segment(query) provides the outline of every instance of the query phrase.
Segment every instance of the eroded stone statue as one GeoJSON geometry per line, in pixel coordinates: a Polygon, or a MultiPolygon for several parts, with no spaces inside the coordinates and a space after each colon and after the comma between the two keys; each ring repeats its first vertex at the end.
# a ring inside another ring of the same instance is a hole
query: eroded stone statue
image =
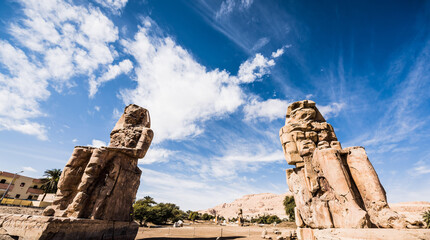
{"type": "Polygon", "coordinates": [[[389,228],[406,228],[407,222],[398,214],[390,209],[387,203],[385,191],[380,182],[377,174],[369,160],[363,147],[354,147],[342,148],[331,125],[327,123],[312,101],[306,100],[293,103],[288,107],[285,126],[281,128],[279,134],[287,163],[296,167],[292,169],[287,169],[287,180],[290,191],[294,194],[296,205],[296,222],[299,227],[322,228],[364,228],[368,227],[389,228]]]}
{"type": "Polygon", "coordinates": [[[144,157],[152,141],[153,133],[150,127],[150,119],[149,112],[144,108],[131,104],[125,108],[124,113],[116,124],[110,135],[111,139],[109,146],[101,148],[77,146],[65,167],[59,180],[57,195],[52,207],[46,208],[43,214],[47,216],[70,217],[122,221],[130,221],[132,207],[140,182],[141,170],[137,167],[138,159],[144,157]]]}
{"type": "Polygon", "coordinates": [[[0,239],[18,238],[24,240],[63,240],[86,239],[105,239],[128,240],[135,239],[139,225],[131,219],[132,207],[140,182],[141,170],[137,167],[138,159],[144,157],[151,143],[153,136],[153,132],[150,128],[150,119],[149,112],[144,108],[131,104],[125,108],[124,113],[116,124],[111,133],[109,146],[100,148],[79,146],[75,147],[71,157],[64,169],[59,181],[57,194],[52,206],[45,209],[42,216],[38,215],[28,215],[0,214],[0,239]]]}

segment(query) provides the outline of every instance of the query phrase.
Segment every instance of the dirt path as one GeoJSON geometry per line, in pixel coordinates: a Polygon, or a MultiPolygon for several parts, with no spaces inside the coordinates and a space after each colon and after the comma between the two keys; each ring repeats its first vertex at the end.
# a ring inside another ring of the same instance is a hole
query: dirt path
{"type": "Polygon", "coordinates": [[[295,229],[282,227],[282,228],[271,226],[251,226],[245,227],[231,226],[203,225],[197,224],[195,225],[186,226],[179,228],[166,227],[150,228],[140,228],[136,239],[149,239],[153,240],[158,239],[179,239],[183,240],[188,239],[215,239],[220,236],[223,239],[261,239],[261,235],[264,229],[267,229],[268,235],[274,239],[278,236],[274,232],[275,228],[285,235],[288,232],[295,229]]]}

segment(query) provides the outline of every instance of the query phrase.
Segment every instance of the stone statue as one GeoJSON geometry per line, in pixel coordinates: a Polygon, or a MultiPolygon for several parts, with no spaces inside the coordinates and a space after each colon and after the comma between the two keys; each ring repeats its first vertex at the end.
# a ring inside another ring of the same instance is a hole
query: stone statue
{"type": "Polygon", "coordinates": [[[244,225],[243,212],[242,208],[240,208],[237,213],[237,218],[238,226],[242,226],[244,225]]]}
{"type": "Polygon", "coordinates": [[[299,227],[322,228],[364,228],[368,227],[389,228],[406,228],[407,222],[398,214],[390,209],[387,203],[385,191],[380,182],[377,174],[369,160],[363,147],[349,147],[343,149],[335,134],[333,127],[327,123],[312,101],[305,100],[290,104],[287,111],[285,126],[281,128],[279,134],[287,163],[296,167],[292,169],[287,169],[287,180],[290,191],[294,194],[296,205],[295,213],[296,217],[296,222],[299,227]]]}
{"type": "Polygon", "coordinates": [[[0,239],[8,239],[17,238],[21,239],[56,240],[97,239],[132,240],[136,238],[139,226],[132,218],[132,206],[140,183],[141,171],[138,167],[138,159],[144,157],[151,143],[153,136],[153,132],[150,128],[150,120],[149,111],[132,103],[126,107],[123,114],[112,131],[109,146],[100,148],[79,146],[75,147],[71,157],[65,167],[59,180],[57,194],[52,206],[46,208],[43,213],[44,216],[15,214],[0,214],[0,239]]]}
{"type": "Polygon", "coordinates": [[[137,167],[138,159],[144,157],[151,143],[153,136],[153,132],[150,128],[150,119],[149,112],[144,108],[131,104],[125,108],[124,113],[118,121],[111,133],[111,138],[109,146],[100,148],[79,146],[75,147],[72,155],[65,167],[59,181],[57,195],[51,207],[44,210],[44,216],[50,216],[83,218],[122,221],[131,221],[132,206],[140,183],[141,170],[137,167]]]}

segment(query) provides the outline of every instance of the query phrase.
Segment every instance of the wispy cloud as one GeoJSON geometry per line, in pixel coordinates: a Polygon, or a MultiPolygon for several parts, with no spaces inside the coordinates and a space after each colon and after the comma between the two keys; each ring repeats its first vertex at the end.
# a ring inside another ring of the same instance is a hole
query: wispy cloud
{"type": "MultiPolygon", "coordinates": [[[[400,79],[405,76],[403,81],[399,84],[391,98],[386,102],[384,107],[385,111],[384,115],[379,121],[377,129],[361,137],[365,138],[364,144],[374,146],[384,144],[395,144],[408,139],[415,138],[414,134],[424,127],[429,124],[429,119],[421,116],[421,110],[423,105],[425,105],[430,96],[427,89],[430,87],[430,41],[427,41],[418,56],[409,67],[404,67],[402,72],[389,72],[389,78],[400,79]]],[[[411,54],[408,49],[407,54],[411,54]]],[[[412,47],[416,47],[414,44],[412,47]]]]}
{"type": "Polygon", "coordinates": [[[26,172],[39,172],[37,170],[31,167],[28,166],[26,167],[21,168],[26,172]]]}
{"type": "Polygon", "coordinates": [[[247,9],[252,5],[253,1],[254,0],[238,0],[240,1],[234,0],[226,0],[221,3],[219,10],[215,13],[215,17],[219,19],[220,18],[226,16],[227,16],[236,10],[240,10],[242,11],[247,9]]]}

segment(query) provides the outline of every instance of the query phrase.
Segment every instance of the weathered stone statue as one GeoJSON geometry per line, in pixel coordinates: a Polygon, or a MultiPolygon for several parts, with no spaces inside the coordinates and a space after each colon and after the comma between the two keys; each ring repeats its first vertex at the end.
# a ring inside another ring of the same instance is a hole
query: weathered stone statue
{"type": "Polygon", "coordinates": [[[343,149],[335,134],[333,127],[327,123],[312,101],[306,100],[293,103],[288,107],[285,126],[281,128],[279,134],[287,163],[296,167],[292,169],[287,169],[287,180],[290,191],[294,194],[294,198],[297,206],[295,212],[298,227],[323,228],[364,228],[368,227],[389,228],[405,228],[407,223],[400,215],[390,209],[387,203],[385,191],[380,182],[377,174],[369,160],[363,147],[349,147],[343,149]]]}
{"type": "Polygon", "coordinates": [[[238,226],[242,226],[244,225],[243,212],[242,208],[240,208],[237,213],[237,218],[238,226]]]}
{"type": "Polygon", "coordinates": [[[140,182],[141,170],[137,167],[138,159],[144,157],[151,143],[153,136],[153,132],[150,128],[150,119],[149,112],[144,108],[131,104],[125,108],[124,113],[116,124],[111,133],[110,146],[97,148],[76,146],[70,159],[66,165],[59,180],[57,195],[52,206],[45,209],[42,216],[10,215],[4,216],[0,215],[0,235],[18,236],[22,239],[134,239],[137,233],[138,225],[131,219],[132,207],[140,182]]]}
{"type": "Polygon", "coordinates": [[[98,148],[77,146],[63,171],[59,181],[57,195],[52,207],[45,209],[44,215],[51,216],[84,218],[110,220],[123,221],[131,221],[132,204],[135,198],[140,182],[141,170],[137,167],[138,159],[144,157],[152,141],[153,133],[150,127],[149,111],[133,104],[126,107],[124,112],[112,131],[109,147],[102,147],[98,148]]]}

